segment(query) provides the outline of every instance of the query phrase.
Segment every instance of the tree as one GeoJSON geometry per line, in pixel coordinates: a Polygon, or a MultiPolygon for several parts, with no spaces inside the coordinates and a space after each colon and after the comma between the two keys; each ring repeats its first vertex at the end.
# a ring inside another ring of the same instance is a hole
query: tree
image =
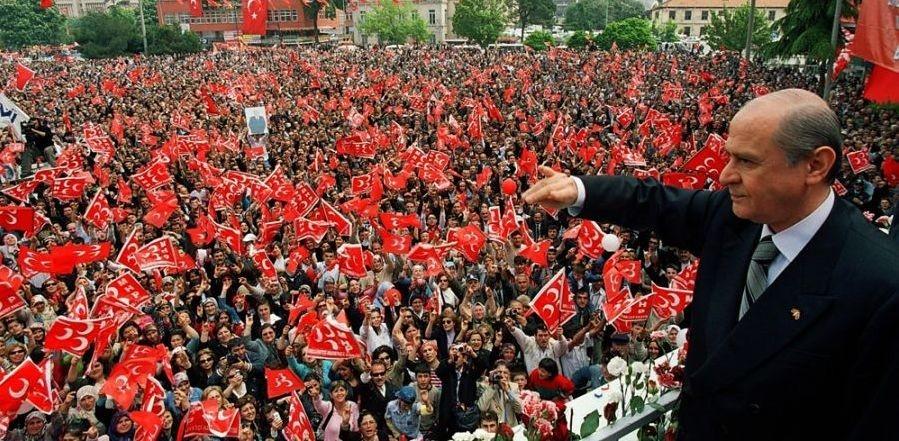
{"type": "Polygon", "coordinates": [[[144,13],[144,21],[147,27],[148,31],[152,27],[156,28],[159,24],[157,12],[157,0],[142,0],[142,2],[144,13]]]}
{"type": "MultiPolygon", "coordinates": [[[[745,49],[749,15],[750,11],[749,5],[744,5],[734,9],[725,9],[711,17],[711,21],[703,37],[712,48],[724,48],[728,50],[740,51],[745,49]]],[[[771,27],[762,10],[756,9],[754,16],[752,46],[764,49],[771,41],[771,27]]]]}
{"type": "Polygon", "coordinates": [[[168,26],[158,26],[148,27],[148,49],[150,54],[162,54],[193,53],[198,52],[203,48],[199,36],[193,32],[182,32],[179,26],[173,25],[168,26]]]}
{"type": "Polygon", "coordinates": [[[571,35],[568,39],[566,43],[570,49],[583,49],[592,46],[594,41],[594,37],[591,33],[580,30],[578,30],[571,35]]]}
{"type": "Polygon", "coordinates": [[[566,8],[565,14],[565,28],[571,30],[599,30],[604,28],[607,23],[633,17],[640,17],[643,13],[643,7],[637,0],[581,0],[566,8]]]}
{"type": "Polygon", "coordinates": [[[653,25],[653,32],[657,40],[661,42],[678,42],[677,29],[677,24],[672,21],[668,21],[660,28],[653,25]]]}
{"type": "Polygon", "coordinates": [[[508,0],[507,6],[510,12],[510,16],[515,18],[520,26],[522,40],[524,40],[524,31],[527,26],[531,24],[551,24],[556,10],[556,6],[553,0],[508,0]]]}
{"type": "Polygon", "coordinates": [[[395,45],[404,44],[410,39],[420,42],[427,40],[430,34],[426,24],[408,0],[403,3],[397,3],[392,0],[380,0],[377,6],[366,14],[360,26],[361,33],[369,36],[376,35],[380,42],[395,45]]]}
{"type": "Polygon", "coordinates": [[[74,32],[75,39],[79,45],[79,50],[86,58],[109,58],[139,51],[142,47],[141,39],[139,35],[133,13],[129,11],[113,6],[106,12],[90,12],[75,21],[74,32]]]}
{"type": "Polygon", "coordinates": [[[598,43],[601,48],[606,49],[610,49],[613,42],[621,49],[653,49],[657,46],[657,42],[652,32],[652,24],[647,20],[639,18],[628,18],[626,19],[617,21],[610,23],[603,33],[599,36],[598,43]]]}
{"type": "Polygon", "coordinates": [[[498,0],[461,0],[456,6],[455,13],[453,17],[453,28],[456,33],[473,41],[483,47],[487,46],[495,42],[505,27],[505,14],[503,4],[498,0]]]}
{"type": "Polygon", "coordinates": [[[325,10],[325,16],[331,19],[335,18],[338,10],[344,10],[346,7],[346,0],[337,0],[325,1],[325,6],[317,0],[312,0],[309,6],[304,5],[303,8],[305,16],[310,19],[313,23],[314,43],[319,44],[319,28],[318,24],[319,14],[323,7],[325,10]]]}
{"type": "MultiPolygon", "coordinates": [[[[774,24],[774,29],[780,34],[780,38],[769,46],[767,54],[787,58],[803,54],[810,62],[826,63],[835,56],[836,48],[831,46],[830,41],[835,5],[834,1],[806,0],[792,0],[787,6],[786,15],[774,24]]],[[[857,17],[857,10],[852,1],[844,0],[841,15],[845,17],[857,17]]]]}
{"type": "Polygon", "coordinates": [[[38,0],[5,0],[0,5],[0,47],[14,49],[35,45],[51,45],[60,44],[65,38],[65,19],[54,6],[48,9],[40,9],[38,0]]]}
{"type": "Polygon", "coordinates": [[[524,41],[524,45],[528,46],[537,51],[546,50],[547,48],[555,43],[553,36],[549,32],[543,31],[535,31],[529,35],[524,41]]]}

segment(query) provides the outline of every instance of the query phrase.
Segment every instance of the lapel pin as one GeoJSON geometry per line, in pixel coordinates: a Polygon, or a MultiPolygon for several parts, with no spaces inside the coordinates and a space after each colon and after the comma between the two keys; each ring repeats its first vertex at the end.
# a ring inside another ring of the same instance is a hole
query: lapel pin
{"type": "Polygon", "coordinates": [[[801,316],[801,312],[800,310],[796,308],[792,308],[790,311],[793,320],[799,320],[801,316]]]}

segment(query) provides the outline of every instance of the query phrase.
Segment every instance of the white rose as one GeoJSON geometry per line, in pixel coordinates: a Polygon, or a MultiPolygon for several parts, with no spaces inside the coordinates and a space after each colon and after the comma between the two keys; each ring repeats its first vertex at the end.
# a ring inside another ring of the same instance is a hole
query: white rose
{"type": "Polygon", "coordinates": [[[475,440],[474,435],[468,432],[460,432],[453,435],[452,438],[453,441],[473,441],[475,440]]]}
{"type": "Polygon", "coordinates": [[[630,365],[631,371],[635,374],[645,374],[648,370],[648,366],[644,363],[635,361],[630,365]]]}
{"type": "Polygon", "coordinates": [[[611,391],[608,396],[609,402],[621,402],[622,398],[622,394],[618,391],[611,391]]]}
{"type": "Polygon", "coordinates": [[[473,437],[478,440],[489,441],[493,440],[496,434],[488,433],[486,430],[479,428],[473,432],[473,437]]]}
{"type": "Polygon", "coordinates": [[[606,367],[610,375],[617,377],[627,372],[628,366],[627,362],[623,359],[616,356],[607,363],[606,367]]]}

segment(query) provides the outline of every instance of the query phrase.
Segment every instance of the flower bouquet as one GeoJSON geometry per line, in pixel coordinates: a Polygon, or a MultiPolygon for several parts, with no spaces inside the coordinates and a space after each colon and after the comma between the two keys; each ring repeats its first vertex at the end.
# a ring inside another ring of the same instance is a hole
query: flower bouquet
{"type": "Polygon", "coordinates": [[[566,420],[562,412],[554,402],[541,399],[538,393],[531,391],[522,391],[520,396],[522,405],[523,417],[523,421],[525,428],[525,435],[528,441],[557,440],[568,440],[569,434],[566,420]]]}
{"type": "Polygon", "coordinates": [[[472,432],[459,432],[453,435],[451,439],[454,441],[513,441],[514,437],[514,431],[507,423],[500,423],[496,433],[489,433],[483,429],[479,428],[472,432]]]}

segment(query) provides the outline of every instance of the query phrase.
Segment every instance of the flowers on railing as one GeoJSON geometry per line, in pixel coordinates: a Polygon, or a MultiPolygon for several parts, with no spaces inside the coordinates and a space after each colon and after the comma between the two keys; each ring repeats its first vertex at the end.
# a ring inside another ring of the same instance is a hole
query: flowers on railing
{"type": "Polygon", "coordinates": [[[451,439],[454,441],[513,441],[514,435],[513,429],[507,423],[500,423],[496,433],[490,433],[483,429],[477,429],[473,432],[460,432],[453,435],[451,439]]]}

